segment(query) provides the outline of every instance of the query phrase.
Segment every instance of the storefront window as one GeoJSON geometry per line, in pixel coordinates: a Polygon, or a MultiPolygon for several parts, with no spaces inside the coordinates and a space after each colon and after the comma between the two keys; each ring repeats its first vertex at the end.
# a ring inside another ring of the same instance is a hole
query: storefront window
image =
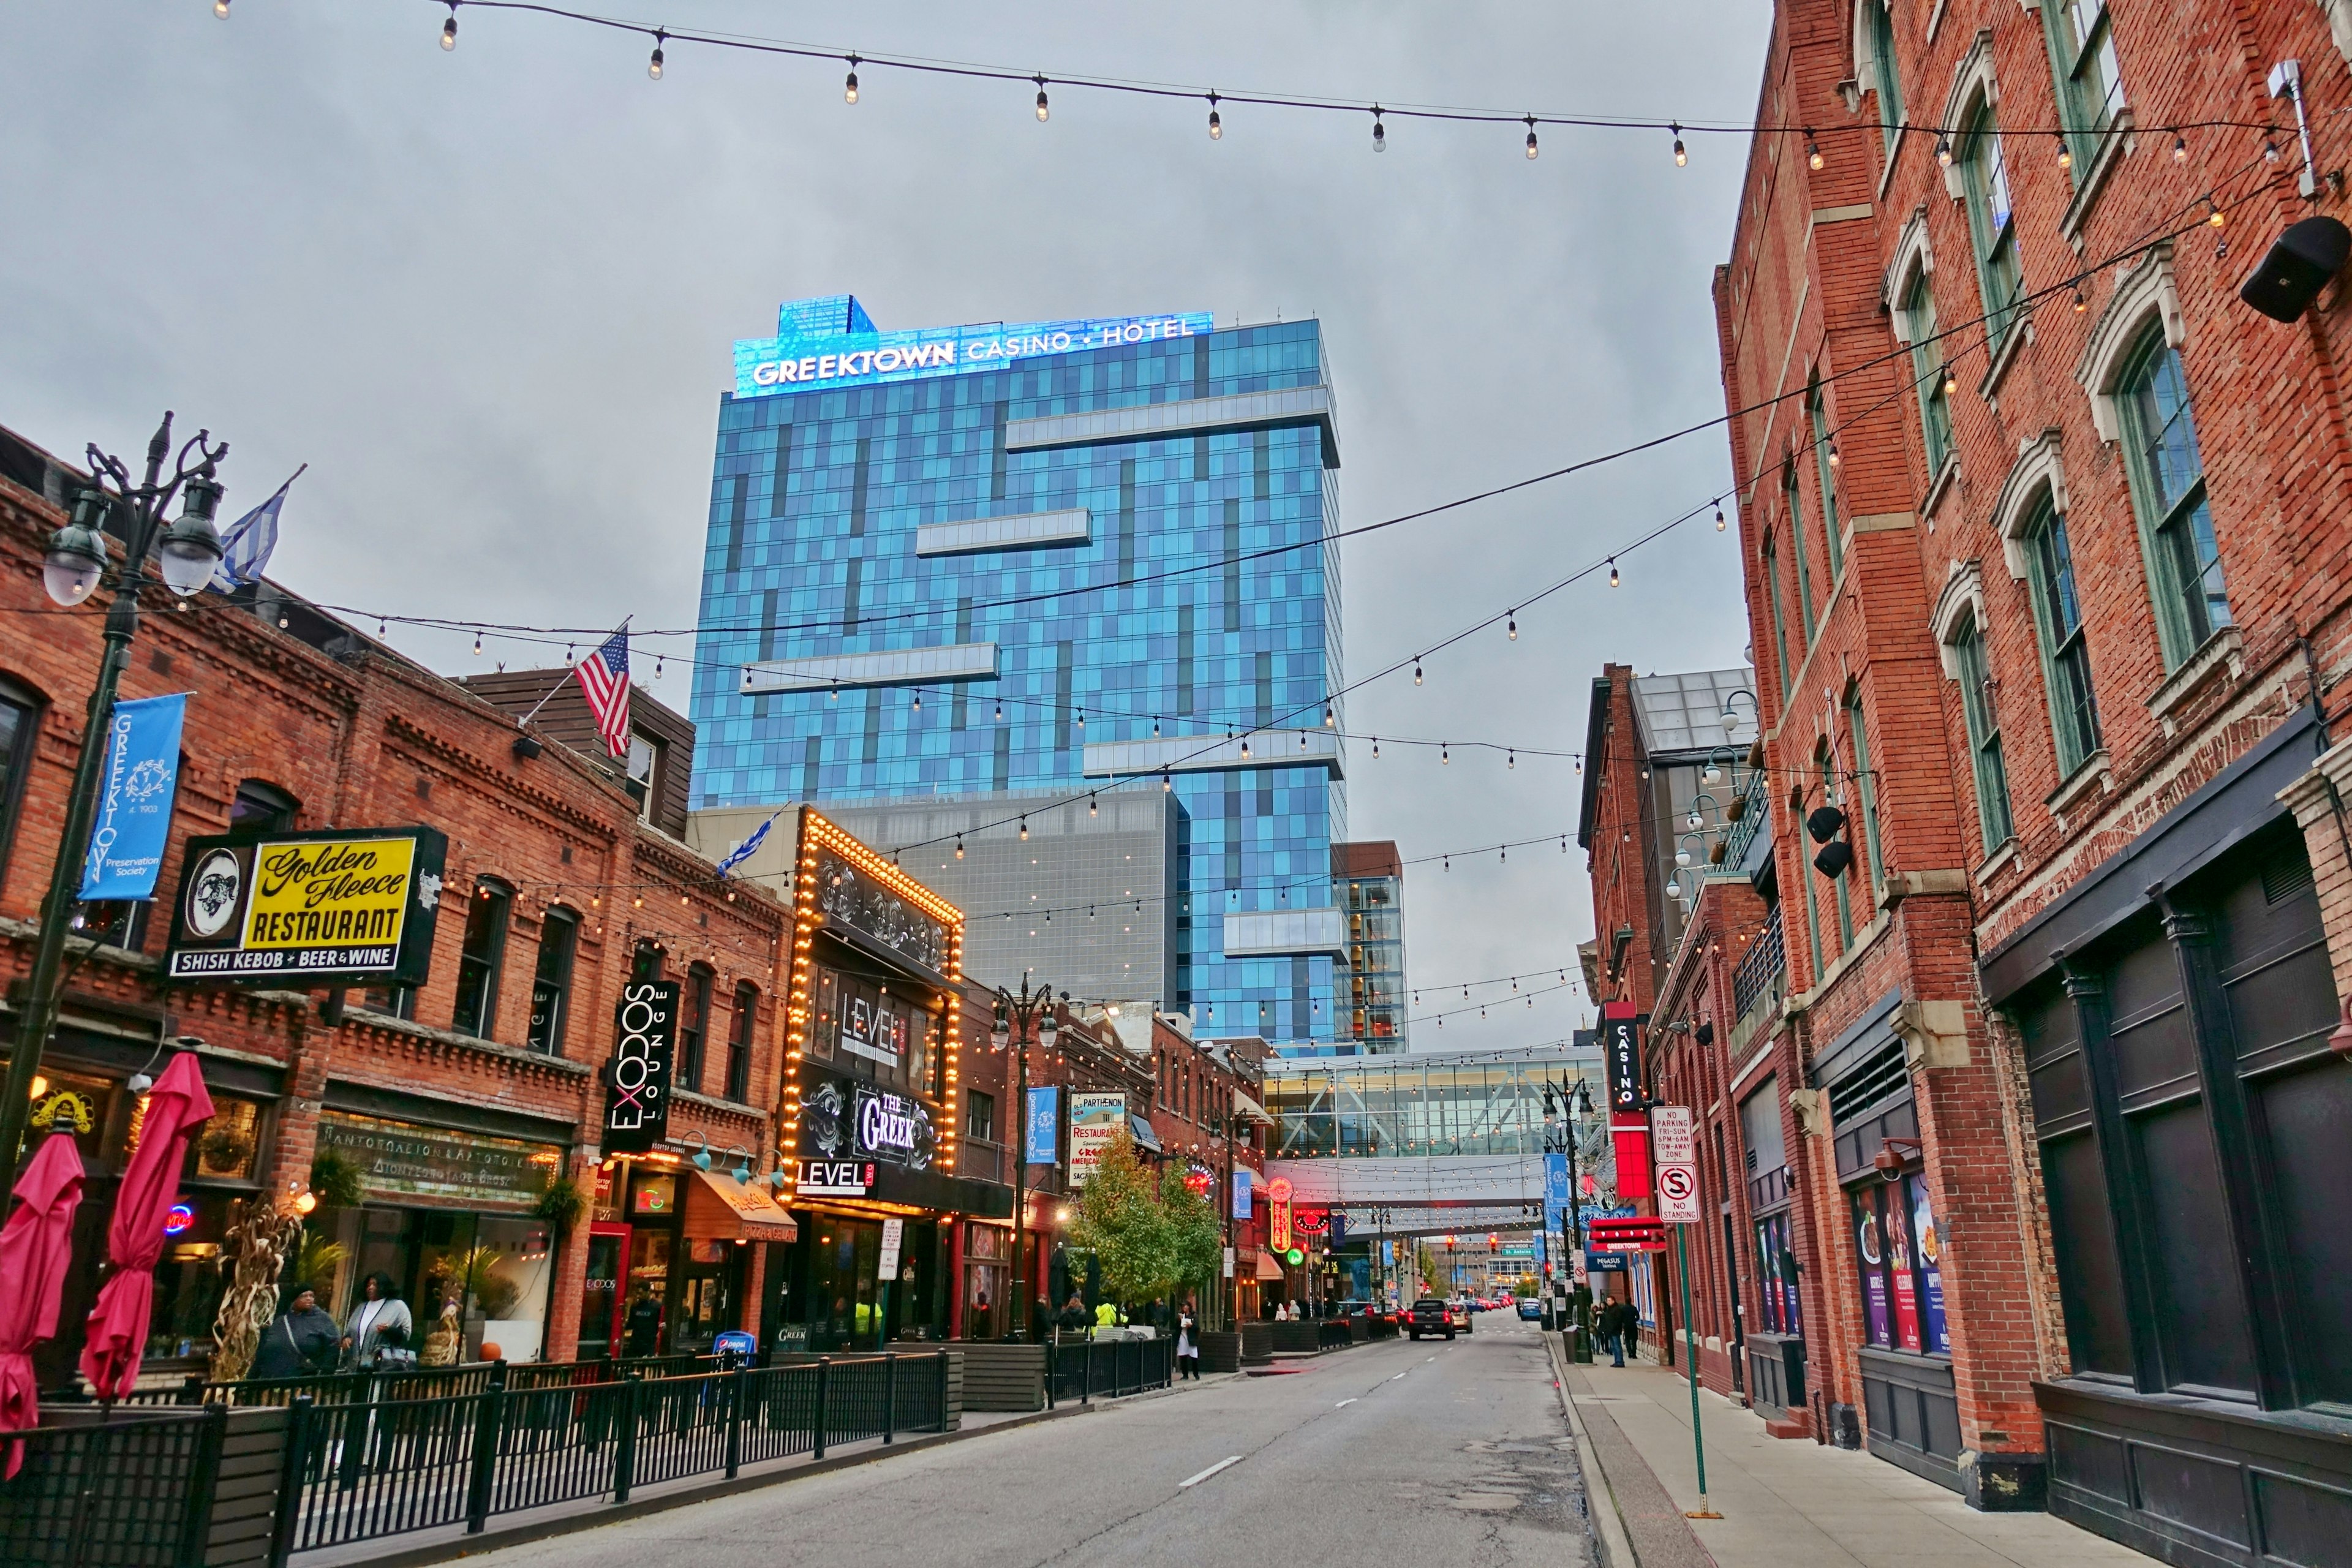
{"type": "Polygon", "coordinates": [[[1009,1251],[1007,1234],[991,1226],[969,1225],[966,1231],[963,1327],[967,1339],[994,1339],[1003,1331],[1007,1258],[1009,1251]]]}
{"type": "Polygon", "coordinates": [[[256,1102],[215,1095],[215,1113],[192,1143],[191,1165],[186,1174],[200,1180],[250,1180],[254,1174],[257,1159],[260,1107],[256,1102]]]}
{"type": "Polygon", "coordinates": [[[1853,1201],[1866,1340],[1881,1348],[1938,1354],[1949,1353],[1940,1270],[1944,1245],[1924,1180],[1914,1173],[1897,1184],[1874,1183],[1853,1189],[1853,1201]]]}
{"type": "Polygon", "coordinates": [[[219,1258],[231,1194],[186,1192],[164,1220],[165,1247],[155,1269],[155,1289],[145,1355],[150,1358],[182,1358],[209,1353],[214,1319],[225,1287],[219,1258]]]}
{"type": "Polygon", "coordinates": [[[1802,1336],[1795,1259],[1791,1247],[1790,1215],[1785,1211],[1756,1221],[1757,1253],[1761,1315],[1765,1331],[1778,1335],[1802,1336]]]}

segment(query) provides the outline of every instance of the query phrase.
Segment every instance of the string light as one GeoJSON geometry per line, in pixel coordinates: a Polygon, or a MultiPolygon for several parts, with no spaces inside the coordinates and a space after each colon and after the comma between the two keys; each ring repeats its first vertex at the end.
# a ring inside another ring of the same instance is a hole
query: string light
{"type": "Polygon", "coordinates": [[[1372,132],[1372,143],[1375,153],[1385,152],[1386,146],[1384,124],[1381,118],[1382,112],[1379,105],[1375,104],[1371,110],[1374,119],[1372,132]]]}
{"type": "Polygon", "coordinates": [[[474,640],[473,652],[474,656],[478,658],[483,654],[483,642],[481,635],[478,633],[474,640]]]}
{"type": "Polygon", "coordinates": [[[854,53],[846,57],[850,68],[845,81],[845,102],[849,105],[856,105],[859,99],[859,83],[856,68],[860,62],[860,58],[854,53]]]}
{"type": "Polygon", "coordinates": [[[1001,722],[1003,717],[1003,704],[1001,698],[996,700],[994,707],[994,721],[1001,722]]]}
{"type": "Polygon", "coordinates": [[[1096,795],[1090,794],[1088,799],[1089,817],[1095,817],[1098,816],[1098,805],[1096,795]]]}
{"type": "Polygon", "coordinates": [[[1717,504],[1715,510],[1714,520],[1716,531],[1720,533],[1726,531],[1727,525],[1724,510],[1720,504],[1717,504]]]}
{"type": "Polygon", "coordinates": [[[1948,397],[1955,395],[1958,390],[1957,374],[1948,363],[1944,371],[1943,383],[1943,393],[1948,397]]]}
{"type": "Polygon", "coordinates": [[[666,32],[656,28],[655,35],[656,42],[649,59],[648,75],[650,79],[658,80],[662,79],[664,68],[664,50],[662,46],[667,37],[666,32]]]}
{"type": "Polygon", "coordinates": [[[1035,78],[1039,89],[1036,96],[1034,105],[1035,116],[1038,121],[1045,122],[1049,119],[1049,109],[1046,89],[1046,79],[1042,74],[1035,78]]]}
{"type": "Polygon", "coordinates": [[[1252,754],[1250,743],[1247,738],[1244,737],[1241,742],[1240,750],[1240,754],[1243,760],[1249,760],[1252,754]]]}
{"type": "Polygon", "coordinates": [[[1025,842],[1029,839],[1029,831],[1027,827],[1025,815],[1020,818],[1019,830],[1019,837],[1021,841],[1025,842]]]}
{"type": "Polygon", "coordinates": [[[2281,155],[2276,141],[2266,139],[2263,153],[2263,160],[2266,163],[2276,164],[2281,155]]]}
{"type": "Polygon", "coordinates": [[[1621,580],[1619,571],[1613,557],[1609,558],[1610,573],[1609,584],[1612,589],[1619,586],[1621,580]]]}
{"type": "Polygon", "coordinates": [[[1327,699],[1324,708],[1323,721],[1326,728],[1335,727],[1336,720],[1334,709],[1332,702],[1327,699]]]}
{"type": "Polygon", "coordinates": [[[2086,295],[2079,282],[2075,287],[2073,295],[2073,308],[2075,314],[2086,313],[2088,301],[2086,295]]]}
{"type": "Polygon", "coordinates": [[[1940,167],[1949,169],[1953,157],[1952,149],[1948,136],[1939,134],[1936,149],[1936,157],[1940,167]]]}
{"type": "Polygon", "coordinates": [[[960,860],[965,858],[965,851],[962,836],[960,832],[957,836],[954,850],[954,856],[956,859],[960,860]]]}
{"type": "Polygon", "coordinates": [[[446,52],[456,48],[457,29],[457,8],[458,0],[449,0],[450,14],[440,35],[441,47],[446,52]]]}
{"type": "Polygon", "coordinates": [[[2210,216],[2207,220],[2210,226],[2217,228],[2224,226],[2227,216],[2213,196],[2209,195],[2210,216]]]}
{"type": "Polygon", "coordinates": [[[1516,641],[1518,636],[1514,611],[1508,616],[1507,628],[1508,640],[1516,641]]]}
{"type": "Polygon", "coordinates": [[[1814,136],[1812,129],[1809,127],[1805,131],[1807,161],[1810,168],[1817,173],[1825,167],[1825,158],[1814,136]]]}
{"type": "Polygon", "coordinates": [[[1413,678],[1416,688],[1423,685],[1423,677],[1419,656],[1416,656],[1414,663],[1414,671],[1413,678]]]}
{"type": "Polygon", "coordinates": [[[922,702],[920,690],[917,689],[912,697],[912,710],[918,714],[921,711],[922,702]]]}
{"type": "Polygon", "coordinates": [[[1833,471],[1840,467],[1840,454],[1833,439],[1828,443],[1827,458],[1828,465],[1833,471]]]}
{"type": "Polygon", "coordinates": [[[1446,745],[1441,742],[1441,765],[1450,765],[1450,751],[1446,745]]]}
{"type": "Polygon", "coordinates": [[[1682,129],[1678,123],[1671,123],[1670,128],[1673,134],[1673,151],[1674,162],[1678,168],[1687,164],[1687,152],[1681,135],[1682,129]]]}
{"type": "Polygon", "coordinates": [[[1374,760],[1378,760],[1380,756],[1380,743],[1377,736],[1372,738],[1372,756],[1374,760]]]}
{"type": "Polygon", "coordinates": [[[1160,738],[1161,733],[1160,723],[1158,716],[1154,715],[1153,719],[1152,734],[1155,739],[1160,738]]]}
{"type": "Polygon", "coordinates": [[[1525,120],[1529,128],[1525,142],[1525,155],[1531,162],[1538,156],[1538,144],[1537,132],[1535,128],[1537,123],[1535,117],[1530,114],[1525,120]]]}
{"type": "Polygon", "coordinates": [[[1207,123],[1208,135],[1212,141],[1222,140],[1223,132],[1221,117],[1218,110],[1219,95],[1213,90],[1206,95],[1210,107],[1207,123]]]}
{"type": "Polygon", "coordinates": [[[1515,750],[1507,750],[1507,769],[1516,770],[1515,750]]]}
{"type": "Polygon", "coordinates": [[[213,8],[215,16],[218,18],[224,20],[228,19],[230,13],[230,0],[215,0],[213,8]]]}
{"type": "Polygon", "coordinates": [[[2176,165],[2183,165],[2188,162],[2189,153],[2184,135],[2177,133],[2172,150],[2172,158],[2176,165]]]}

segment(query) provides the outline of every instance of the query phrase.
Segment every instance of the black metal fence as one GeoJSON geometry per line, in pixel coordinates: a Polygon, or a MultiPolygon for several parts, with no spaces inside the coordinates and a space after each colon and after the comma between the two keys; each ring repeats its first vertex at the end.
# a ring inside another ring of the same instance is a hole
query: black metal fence
{"type": "Polygon", "coordinates": [[[1047,1400],[1050,1407],[1065,1401],[1087,1402],[1095,1397],[1116,1397],[1171,1385],[1174,1370],[1174,1340],[1163,1338],[1139,1340],[1072,1341],[1054,1342],[1047,1347],[1047,1400]]]}
{"type": "Polygon", "coordinates": [[[285,1486],[297,1506],[281,1511],[273,1561],[282,1564],[289,1553],[442,1526],[479,1532],[492,1515],[593,1499],[626,1502],[634,1489],[705,1474],[734,1478],[742,1467],[803,1455],[822,1458],[829,1446],[946,1427],[948,1356],[936,1352],[823,1358],[787,1365],[594,1380],[574,1371],[566,1382],[550,1366],[490,1367],[479,1389],[417,1397],[407,1381],[391,1381],[372,1399],[321,1400],[307,1392],[295,1398],[285,1486]]]}
{"type": "MultiPolygon", "coordinates": [[[[439,1399],[479,1394],[498,1376],[509,1390],[614,1382],[628,1377],[672,1377],[723,1370],[722,1357],[676,1355],[632,1359],[602,1359],[566,1363],[475,1363],[449,1368],[360,1371],[294,1378],[211,1381],[192,1373],[182,1383],[133,1391],[120,1403],[142,1406],[226,1404],[236,1406],[289,1405],[299,1397],[309,1396],[315,1405],[373,1404],[387,1399],[439,1399]]],[[[72,1392],[43,1395],[44,1405],[81,1400],[85,1395],[72,1392]]]]}
{"type": "Polygon", "coordinates": [[[227,1412],[217,1409],[201,1412],[157,1411],[69,1413],[57,1424],[10,1434],[0,1444],[0,1470],[12,1452],[21,1458],[16,1475],[0,1479],[0,1563],[15,1568],[168,1568],[203,1562],[212,1502],[210,1480],[219,1469],[227,1412]]]}

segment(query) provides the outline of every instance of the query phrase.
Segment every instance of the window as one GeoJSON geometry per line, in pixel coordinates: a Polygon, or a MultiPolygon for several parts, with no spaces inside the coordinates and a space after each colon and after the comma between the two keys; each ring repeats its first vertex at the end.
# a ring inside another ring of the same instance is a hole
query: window
{"type": "Polygon", "coordinates": [[[2149,562],[2159,637],[2168,670],[2180,666],[2216,631],[2232,624],[2202,473],[2201,458],[2179,355],[2166,340],[2161,327],[2152,325],[2117,384],[2116,399],[2124,431],[2128,484],[2149,562]]]}
{"type": "Polygon", "coordinates": [[[1769,1333],[1802,1337],[1796,1260],[1792,1248],[1790,1213],[1785,1210],[1755,1221],[1759,1300],[1763,1329],[1769,1333]]]}
{"type": "Polygon", "coordinates": [[[2061,778],[2072,775],[2099,746],[2099,728],[2086,646],[2064,521],[2045,493],[2022,531],[2061,778]]]}
{"type": "Polygon", "coordinates": [[[1949,640],[1957,677],[1961,689],[1963,712],[1969,742],[1983,847],[1989,854],[2012,837],[2013,831],[1997,708],[1981,636],[1972,616],[1958,625],[1949,640]]]}
{"type": "Polygon", "coordinates": [[[689,966],[681,1003],[681,1014],[677,1049],[677,1081],[684,1088],[698,1092],[702,1091],[706,1041],[709,1028],[713,977],[711,969],[698,963],[689,966]]]}
{"type": "Polygon", "coordinates": [[[497,996],[511,906],[512,891],[502,884],[485,879],[478,882],[468,907],[458,967],[456,1004],[452,1026],[457,1032],[488,1038],[495,1022],[497,996]]]}
{"type": "Polygon", "coordinates": [[[747,983],[738,984],[734,995],[726,1070],[725,1097],[742,1104],[749,1102],[751,1048],[758,1001],[757,988],[747,983]]]}
{"type": "Polygon", "coordinates": [[[642,939],[632,952],[631,979],[639,983],[666,978],[666,951],[656,942],[642,939]]]}
{"type": "MultiPolygon", "coordinates": [[[[1834,899],[1839,951],[1842,955],[1852,944],[1853,937],[1852,914],[1847,889],[1847,875],[1842,875],[1831,879],[1834,899]]],[[[1822,796],[1825,802],[1835,805],[1840,803],[1840,793],[1836,786],[1836,760],[1832,750],[1825,744],[1817,758],[1822,796]]],[[[1849,842],[1852,837],[1852,828],[1849,821],[1847,831],[1849,842]]]]}
{"type": "Polygon", "coordinates": [[[1950,1353],[1940,1273],[1941,1240],[1924,1179],[1914,1173],[1893,1184],[1874,1181],[1852,1191],[1863,1297],[1864,1324],[1867,1342],[1879,1347],[1931,1354],[1950,1353]]]}
{"type": "Polygon", "coordinates": [[[1842,570],[1842,539],[1835,489],[1836,471],[1831,459],[1835,445],[1817,371],[1809,383],[1806,405],[1813,445],[1828,567],[1833,583],[1842,570]]]}
{"type": "Polygon", "coordinates": [[[2117,112],[2124,107],[2124,96],[2106,0],[2047,0],[2042,8],[2064,141],[2072,159],[2072,174],[2078,188],[2088,176],[2117,112]]]}
{"type": "Polygon", "coordinates": [[[1778,573],[1777,550],[1769,539],[1763,546],[1760,563],[1768,600],[1780,698],[1785,705],[1789,694],[1792,677],[1787,649],[1780,584],[1778,573]]]}
{"type": "Polygon", "coordinates": [[[1858,689],[1848,696],[1847,716],[1855,763],[1856,790],[1864,830],[1864,867],[1867,886],[1872,889],[1872,908],[1885,879],[1874,776],[1871,767],[1866,731],[1866,715],[1858,689]]]}
{"type": "Polygon", "coordinates": [[[1864,10],[1882,132],[1890,157],[1899,134],[1903,120],[1903,105],[1890,8],[1887,0],[1861,0],[1864,10]]]}
{"type": "Polygon", "coordinates": [[[973,1091],[967,1100],[965,1134],[968,1140],[992,1143],[997,1136],[995,1122],[995,1100],[992,1095],[984,1091],[973,1091]]]}
{"type": "Polygon", "coordinates": [[[232,832],[279,833],[293,831],[299,805],[291,795],[259,779],[246,779],[239,784],[231,805],[229,826],[232,832]]]}
{"type": "Polygon", "coordinates": [[[1800,499],[1795,462],[1793,457],[1784,464],[1783,489],[1789,521],[1789,531],[1800,601],[1801,621],[1806,647],[1809,650],[1816,637],[1816,622],[1803,538],[1805,527],[1800,499]]]}
{"type": "Polygon", "coordinates": [[[550,1055],[560,1055],[568,1006],[568,995],[576,948],[579,917],[567,908],[551,907],[543,915],[533,986],[528,1043],[530,1049],[550,1055]]]}
{"type": "Polygon", "coordinates": [[[29,692],[0,680],[0,871],[5,871],[19,807],[36,749],[41,706],[29,692]]]}
{"type": "Polygon", "coordinates": [[[648,822],[656,821],[656,808],[664,779],[667,748],[664,742],[634,731],[630,735],[627,761],[627,777],[640,787],[638,817],[648,822]]]}
{"type": "Polygon", "coordinates": [[[1918,398],[1928,472],[1931,483],[1952,450],[1951,403],[1945,388],[1944,356],[1938,332],[1931,278],[1923,267],[1915,276],[1902,305],[1910,342],[1916,395],[1918,398]]]}
{"type": "Polygon", "coordinates": [[[2019,315],[2023,291],[2011,202],[1996,118],[1990,107],[1981,105],[1962,136],[1958,153],[1962,162],[1962,185],[1977,265],[1989,347],[1996,357],[2019,315]]]}

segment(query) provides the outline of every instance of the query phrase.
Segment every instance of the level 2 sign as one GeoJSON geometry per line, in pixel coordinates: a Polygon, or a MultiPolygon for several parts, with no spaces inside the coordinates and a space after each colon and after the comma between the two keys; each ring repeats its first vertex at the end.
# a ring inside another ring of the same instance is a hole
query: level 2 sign
{"type": "Polygon", "coordinates": [[[1655,1198],[1659,1217],[1671,1225],[1696,1223],[1701,1220],[1695,1130],[1690,1109],[1683,1106],[1657,1106],[1651,1109],[1651,1139],[1654,1169],[1655,1198]]]}

